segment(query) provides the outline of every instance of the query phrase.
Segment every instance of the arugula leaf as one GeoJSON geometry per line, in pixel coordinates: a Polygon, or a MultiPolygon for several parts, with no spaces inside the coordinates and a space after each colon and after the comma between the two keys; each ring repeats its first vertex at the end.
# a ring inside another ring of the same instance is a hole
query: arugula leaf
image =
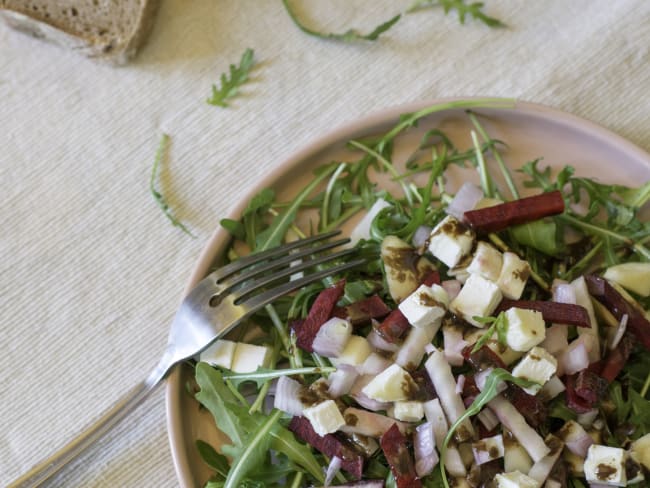
{"type": "Polygon", "coordinates": [[[563,250],[558,237],[558,226],[554,219],[543,219],[521,225],[515,226],[510,229],[514,238],[522,245],[530,247],[550,256],[557,256],[563,250]]]}
{"type": "Polygon", "coordinates": [[[506,344],[506,336],[508,327],[508,323],[505,312],[500,312],[497,317],[486,317],[474,316],[473,319],[482,324],[491,324],[487,330],[476,342],[471,352],[472,354],[478,351],[486,344],[487,344],[496,331],[499,344],[506,344]]]}
{"type": "MultiPolygon", "coordinates": [[[[499,394],[498,386],[501,382],[506,381],[510,382],[522,387],[529,387],[537,385],[537,383],[519,378],[515,377],[509,372],[501,368],[495,368],[488,377],[482,392],[478,395],[467,409],[454,423],[450,428],[443,442],[439,458],[444,461],[448,445],[459,426],[467,419],[479,413],[484,406],[499,394]]],[[[440,462],[440,468],[443,484],[445,488],[449,488],[444,462],[440,462]]]]}
{"type": "Polygon", "coordinates": [[[479,21],[492,28],[496,28],[507,27],[504,23],[498,19],[489,16],[482,11],[484,4],[483,2],[474,2],[466,5],[465,0],[415,0],[407,12],[413,12],[424,9],[434,7],[442,7],[446,16],[452,10],[456,10],[461,24],[464,24],[468,15],[474,19],[479,21]]]}
{"type": "Polygon", "coordinates": [[[296,26],[303,32],[309,35],[323,39],[347,42],[362,41],[376,41],[378,37],[389,29],[400,20],[401,14],[396,15],[387,21],[382,23],[373,29],[371,33],[365,34],[359,33],[356,29],[352,28],[342,33],[324,33],[308,28],[300,19],[290,4],[290,0],[282,0],[285,8],[289,16],[296,26]]]}
{"type": "Polygon", "coordinates": [[[248,47],[242,55],[240,61],[239,66],[230,65],[230,78],[224,73],[220,77],[221,86],[218,88],[214,83],[212,86],[212,96],[206,100],[208,104],[224,107],[228,106],[227,101],[233,97],[238,93],[239,89],[248,79],[250,71],[254,63],[254,51],[248,47]]]}
{"type": "Polygon", "coordinates": [[[239,419],[232,412],[231,405],[236,405],[238,402],[230,390],[226,387],[221,373],[208,364],[200,361],[196,366],[195,371],[195,378],[201,390],[195,394],[196,399],[210,411],[215,419],[218,428],[227,435],[236,447],[242,447],[245,441],[246,433],[242,430],[239,419]]]}
{"type": "Polygon", "coordinates": [[[211,445],[206,442],[201,440],[196,440],[196,446],[199,453],[204,462],[211,468],[217,472],[221,477],[226,478],[229,468],[229,464],[227,458],[216,451],[211,445]]]}
{"type": "Polygon", "coordinates": [[[159,167],[164,157],[165,151],[169,143],[169,137],[167,134],[163,134],[157,150],[153,165],[149,183],[149,189],[154,199],[165,215],[171,222],[175,226],[180,228],[184,232],[194,238],[197,238],[187,228],[187,227],[174,216],[170,209],[168,204],[163,196],[155,187],[155,183],[158,173],[159,167]]]}

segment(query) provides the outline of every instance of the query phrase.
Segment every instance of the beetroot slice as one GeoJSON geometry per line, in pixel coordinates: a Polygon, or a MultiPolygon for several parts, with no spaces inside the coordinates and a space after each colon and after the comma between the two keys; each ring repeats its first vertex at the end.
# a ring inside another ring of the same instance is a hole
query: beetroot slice
{"type": "Polygon", "coordinates": [[[481,209],[464,212],[464,221],[476,231],[487,233],[500,231],[512,226],[526,223],[538,220],[548,216],[559,214],[564,211],[564,201],[560,191],[553,191],[481,209]]]}
{"type": "Polygon", "coordinates": [[[428,270],[422,279],[421,284],[431,287],[434,284],[441,285],[441,279],[440,274],[438,270],[432,270],[428,270]]]}
{"type": "Polygon", "coordinates": [[[422,486],[421,482],[416,473],[413,459],[407,445],[407,439],[400,431],[396,423],[381,436],[380,444],[395,479],[398,488],[417,488],[422,486]]]}
{"type": "Polygon", "coordinates": [[[372,296],[352,303],[344,307],[335,307],[332,313],[333,316],[349,320],[352,325],[356,327],[367,323],[374,319],[379,319],[388,315],[392,311],[378,295],[372,296]]]}
{"type": "Polygon", "coordinates": [[[548,419],[549,408],[544,404],[542,400],[536,396],[529,394],[517,385],[512,384],[508,384],[508,387],[504,393],[504,397],[506,397],[524,417],[529,425],[535,428],[539,426],[548,419]]]}
{"type": "Polygon", "coordinates": [[[566,388],[566,401],[568,408],[579,414],[589,412],[593,407],[591,404],[578,394],[575,387],[576,385],[576,374],[566,376],[564,381],[566,388]]]}
{"type": "Polygon", "coordinates": [[[314,302],[305,320],[301,324],[295,323],[294,330],[296,334],[296,344],[302,349],[309,352],[313,352],[313,341],[321,327],[331,316],[336,304],[344,292],[345,280],[341,280],[333,287],[327,288],[320,293],[314,302]]]}
{"type": "Polygon", "coordinates": [[[607,381],[611,383],[618,375],[622,370],[627,362],[634,346],[633,341],[626,332],[623,336],[616,348],[608,352],[601,370],[599,374],[607,381]]]}
{"type": "Polygon", "coordinates": [[[314,430],[309,420],[304,417],[300,417],[294,416],[290,422],[288,428],[301,440],[309,444],[325,455],[331,458],[335,456],[339,457],[342,461],[341,467],[357,479],[361,479],[363,472],[364,458],[344,441],[334,434],[328,434],[324,436],[319,436],[314,430]]]}
{"type": "Polygon", "coordinates": [[[608,382],[605,379],[593,372],[586,369],[577,373],[576,375],[574,388],[575,388],[576,395],[585,400],[585,402],[593,407],[601,400],[606,392],[608,386],[608,382]]]}
{"type": "Polygon", "coordinates": [[[463,356],[469,363],[477,373],[489,368],[500,368],[505,369],[506,365],[499,356],[486,345],[482,346],[479,350],[473,353],[472,352],[474,345],[469,345],[464,348],[462,352],[463,356]]]}
{"type": "Polygon", "coordinates": [[[589,316],[587,310],[583,307],[579,305],[554,302],[550,301],[524,300],[517,300],[503,299],[498,306],[495,315],[502,311],[505,311],[513,307],[538,311],[542,313],[543,319],[548,322],[573,325],[580,327],[591,327],[589,316]]]}
{"type": "Polygon", "coordinates": [[[382,338],[388,342],[393,343],[399,342],[406,332],[411,326],[407,319],[399,309],[395,309],[377,326],[376,331],[382,338]]]}
{"type": "Polygon", "coordinates": [[[631,304],[612,286],[604,278],[594,275],[586,275],[585,278],[589,293],[601,303],[613,314],[616,319],[620,321],[624,315],[628,315],[628,320],[627,325],[628,329],[647,350],[650,350],[650,323],[639,310],[631,304]]]}

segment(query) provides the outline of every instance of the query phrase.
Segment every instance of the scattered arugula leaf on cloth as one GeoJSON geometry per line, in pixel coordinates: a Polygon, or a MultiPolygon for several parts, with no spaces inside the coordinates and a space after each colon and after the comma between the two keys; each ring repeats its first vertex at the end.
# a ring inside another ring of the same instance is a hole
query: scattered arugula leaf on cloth
{"type": "Polygon", "coordinates": [[[167,134],[163,134],[156,153],[149,183],[150,191],[154,199],[165,215],[171,222],[175,226],[180,228],[184,232],[194,238],[197,237],[191,233],[185,225],[174,216],[168,204],[163,196],[155,187],[155,182],[158,174],[159,168],[164,156],[170,138],[167,134]]]}
{"type": "MultiPolygon", "coordinates": [[[[403,14],[398,14],[377,26],[368,34],[360,33],[356,28],[351,28],[341,33],[322,32],[308,27],[299,17],[289,0],[282,0],[289,17],[300,30],[309,35],[323,39],[334,40],[346,42],[363,41],[376,41],[380,35],[392,28],[402,18],[403,14]]],[[[436,6],[441,6],[446,14],[453,10],[457,10],[460,23],[464,25],[467,15],[493,28],[505,27],[505,24],[498,19],[489,16],[483,12],[484,5],[481,1],[468,4],[463,0],[416,0],[406,13],[410,13],[436,6]]]]}
{"type": "Polygon", "coordinates": [[[241,57],[239,66],[230,65],[230,70],[229,77],[223,72],[220,79],[220,88],[213,84],[212,87],[212,96],[207,101],[208,104],[224,107],[228,106],[227,101],[236,95],[239,91],[239,89],[249,78],[250,71],[254,64],[254,52],[251,48],[247,48],[241,57]]]}

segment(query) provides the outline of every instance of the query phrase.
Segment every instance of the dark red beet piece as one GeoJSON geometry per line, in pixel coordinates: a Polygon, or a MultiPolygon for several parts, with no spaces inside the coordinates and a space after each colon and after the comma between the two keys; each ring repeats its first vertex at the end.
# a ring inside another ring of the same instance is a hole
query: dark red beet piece
{"type": "Polygon", "coordinates": [[[626,300],[620,293],[603,278],[595,275],[587,275],[585,278],[589,293],[601,303],[613,314],[616,319],[620,321],[624,315],[628,316],[627,327],[648,351],[650,348],[650,323],[640,311],[626,300]]]}
{"type": "Polygon", "coordinates": [[[506,368],[505,364],[498,355],[487,346],[483,346],[477,351],[473,353],[471,352],[474,346],[475,345],[469,345],[463,349],[462,354],[463,356],[477,372],[483,371],[484,369],[491,368],[506,368]]]}
{"type": "Polygon", "coordinates": [[[564,381],[566,389],[566,401],[568,408],[579,414],[588,412],[592,409],[592,405],[591,405],[583,398],[578,395],[575,388],[576,378],[576,374],[572,375],[569,375],[565,377],[564,381]]]}
{"type": "Polygon", "coordinates": [[[352,325],[356,327],[370,322],[373,319],[379,319],[384,317],[392,311],[379,296],[374,295],[359,301],[354,302],[344,307],[335,307],[332,314],[333,316],[349,320],[352,325]]]}
{"type": "Polygon", "coordinates": [[[593,407],[600,401],[606,392],[608,385],[608,381],[594,373],[586,369],[577,373],[574,386],[576,395],[583,399],[585,402],[593,407]]]}
{"type": "Polygon", "coordinates": [[[413,459],[407,445],[407,439],[400,431],[396,423],[381,436],[380,444],[395,479],[398,488],[417,488],[422,486],[421,482],[416,473],[413,459]]]}
{"type": "Polygon", "coordinates": [[[608,352],[601,370],[599,373],[606,381],[611,382],[615,379],[622,370],[627,362],[635,344],[628,334],[624,334],[624,335],[616,348],[608,352]]]}
{"type": "Polygon", "coordinates": [[[361,479],[363,472],[364,458],[343,440],[334,434],[328,434],[324,436],[319,436],[314,430],[309,420],[304,417],[300,417],[294,416],[290,422],[288,428],[301,440],[309,444],[322,453],[330,458],[335,456],[339,457],[342,461],[341,467],[357,479],[361,479]]]}
{"type": "Polygon", "coordinates": [[[437,398],[436,392],[428,372],[423,368],[421,368],[411,373],[412,378],[418,387],[418,389],[414,396],[413,400],[425,402],[437,398]]]}
{"type": "Polygon", "coordinates": [[[422,279],[420,283],[430,287],[434,284],[440,285],[441,281],[440,274],[438,270],[432,270],[428,270],[422,279]]]}
{"type": "Polygon", "coordinates": [[[547,407],[540,398],[529,394],[517,385],[512,384],[508,384],[508,388],[504,391],[504,397],[507,398],[524,417],[529,425],[535,428],[539,426],[547,420],[549,411],[547,407]]]}
{"type": "Polygon", "coordinates": [[[411,327],[407,319],[399,309],[395,309],[377,326],[376,331],[382,338],[388,342],[393,343],[399,342],[409,328],[411,327]]]}
{"type": "Polygon", "coordinates": [[[554,302],[550,301],[528,300],[517,300],[503,299],[498,306],[494,314],[495,315],[502,311],[505,311],[513,307],[538,311],[542,313],[544,320],[548,322],[573,325],[581,327],[591,327],[589,316],[587,310],[583,307],[579,305],[554,302]]]}
{"type": "Polygon", "coordinates": [[[526,223],[538,220],[548,216],[559,214],[564,211],[564,202],[561,192],[553,191],[481,209],[464,212],[464,221],[470,225],[475,231],[487,233],[500,231],[512,226],[526,223]]]}
{"type": "Polygon", "coordinates": [[[314,339],[322,325],[330,318],[333,310],[343,293],[345,284],[345,280],[341,280],[334,286],[323,290],[318,296],[311,307],[309,312],[303,323],[293,329],[296,334],[296,344],[302,349],[309,352],[313,352],[313,343],[314,339]]]}

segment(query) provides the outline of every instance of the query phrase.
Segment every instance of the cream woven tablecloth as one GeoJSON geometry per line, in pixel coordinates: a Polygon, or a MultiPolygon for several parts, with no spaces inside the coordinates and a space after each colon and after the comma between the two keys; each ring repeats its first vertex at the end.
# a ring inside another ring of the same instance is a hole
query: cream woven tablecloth
{"type": "MultiPolygon", "coordinates": [[[[127,67],[113,69],[0,26],[0,219],[2,223],[0,301],[0,485],[5,485],[81,429],[144,376],[155,363],[166,341],[168,326],[197,257],[219,220],[258,179],[302,146],[336,126],[389,106],[441,97],[485,95],[512,97],[548,104],[599,123],[650,151],[650,3],[646,0],[605,0],[487,1],[486,11],[510,26],[496,31],[469,19],[462,27],[454,16],[435,9],[409,15],[376,42],[344,44],[311,38],[295,28],[279,0],[163,0],[154,30],[139,58],[127,67]],[[212,82],[250,46],[258,61],[251,80],[227,110],[205,104],[212,82]],[[149,193],[148,182],[154,154],[162,133],[171,135],[171,147],[158,184],[174,210],[198,238],[189,238],[166,220],[149,193]]],[[[53,486],[177,486],[166,431],[164,388],[159,391],[102,444],[54,480],[53,486]]],[[[339,31],[353,25],[366,30],[408,6],[411,1],[341,0],[314,2],[294,0],[312,26],[339,31]]]]}

